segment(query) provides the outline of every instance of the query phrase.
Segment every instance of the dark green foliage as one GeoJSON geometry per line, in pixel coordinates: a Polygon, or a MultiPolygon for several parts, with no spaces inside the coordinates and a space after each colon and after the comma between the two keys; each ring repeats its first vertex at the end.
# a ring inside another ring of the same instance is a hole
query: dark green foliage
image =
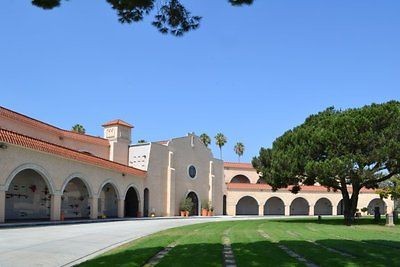
{"type": "MultiPolygon", "coordinates": [[[[191,14],[179,0],[168,0],[164,1],[158,0],[106,0],[117,13],[118,19],[120,23],[129,23],[142,21],[145,16],[150,14],[156,6],[159,7],[152,23],[162,34],[171,34],[175,36],[181,36],[186,33],[199,27],[201,18],[200,16],[192,16],[191,14]]],[[[62,0],[32,0],[32,4],[43,9],[52,9],[60,6],[62,0]]],[[[254,0],[229,0],[229,2],[232,6],[251,5],[254,0]]]]}
{"type": "Polygon", "coordinates": [[[61,0],[32,0],[32,4],[38,7],[40,7],[44,9],[52,9],[56,7],[60,6],[60,4],[61,0]]]}
{"type": "Polygon", "coordinates": [[[392,101],[384,104],[375,104],[356,109],[350,109],[342,111],[329,108],[319,114],[310,116],[303,124],[287,132],[275,141],[271,149],[261,148],[259,156],[253,159],[253,165],[266,181],[274,190],[293,185],[292,191],[296,193],[301,189],[301,185],[312,185],[317,182],[324,186],[329,190],[341,191],[344,200],[345,216],[347,220],[352,220],[357,206],[358,195],[362,187],[377,189],[379,184],[400,172],[400,102],[392,101]]]}

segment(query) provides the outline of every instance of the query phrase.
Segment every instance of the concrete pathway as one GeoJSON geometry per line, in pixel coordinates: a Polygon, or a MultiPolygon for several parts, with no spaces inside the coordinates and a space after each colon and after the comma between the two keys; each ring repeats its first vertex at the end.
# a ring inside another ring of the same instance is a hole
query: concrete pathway
{"type": "Polygon", "coordinates": [[[107,222],[98,223],[43,226],[16,228],[4,228],[0,229],[0,267],[39,266],[48,267],[63,266],[72,266],[78,263],[94,257],[122,244],[153,233],[170,228],[205,222],[211,222],[232,220],[265,219],[266,217],[226,217],[192,218],[187,219],[177,218],[168,218],[107,222]]]}

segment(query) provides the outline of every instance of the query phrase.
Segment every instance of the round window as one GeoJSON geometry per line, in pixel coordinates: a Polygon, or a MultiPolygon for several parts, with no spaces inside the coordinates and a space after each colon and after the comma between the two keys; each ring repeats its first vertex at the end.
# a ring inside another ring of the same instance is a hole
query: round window
{"type": "Polygon", "coordinates": [[[191,165],[190,167],[189,165],[188,171],[189,177],[193,179],[196,177],[197,171],[195,167],[196,166],[191,165]]]}

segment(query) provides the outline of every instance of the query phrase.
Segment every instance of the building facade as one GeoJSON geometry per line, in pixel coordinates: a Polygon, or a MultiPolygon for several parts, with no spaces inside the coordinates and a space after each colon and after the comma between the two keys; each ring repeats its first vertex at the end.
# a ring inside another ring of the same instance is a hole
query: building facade
{"type": "MultiPolygon", "coordinates": [[[[216,215],[265,215],[340,214],[341,210],[340,202],[341,195],[317,186],[305,188],[296,196],[285,190],[274,192],[266,185],[261,183],[256,172],[249,164],[225,163],[213,157],[211,151],[193,134],[161,142],[153,142],[131,145],[131,139],[133,126],[121,120],[115,120],[103,124],[104,138],[67,131],[4,108],[0,106],[0,222],[28,220],[59,220],[83,218],[94,219],[119,217],[164,216],[174,216],[179,214],[179,203],[188,196],[194,203],[191,215],[199,215],[201,203],[211,203],[216,215]]],[[[360,199],[359,207],[380,208],[382,212],[393,207],[392,201],[381,201],[373,191],[362,191],[360,199]]]]}

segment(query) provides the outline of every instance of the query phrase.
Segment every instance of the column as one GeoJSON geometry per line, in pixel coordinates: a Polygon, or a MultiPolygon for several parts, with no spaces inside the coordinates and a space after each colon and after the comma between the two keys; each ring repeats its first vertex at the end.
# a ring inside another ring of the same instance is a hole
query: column
{"type": "MultiPolygon", "coordinates": [[[[210,161],[209,166],[209,201],[213,201],[213,180],[215,176],[213,174],[213,161],[210,161]]],[[[214,206],[214,203],[213,204],[214,206]]]]}
{"type": "Polygon", "coordinates": [[[98,217],[98,197],[96,196],[92,196],[94,197],[89,198],[90,208],[90,219],[97,219],[98,217]]]}
{"type": "Polygon", "coordinates": [[[118,199],[118,218],[124,218],[125,216],[125,212],[124,208],[125,200],[123,199],[118,199]]]}
{"type": "Polygon", "coordinates": [[[332,215],[338,215],[337,212],[337,207],[338,206],[334,205],[332,207],[332,215]]]}
{"type": "Polygon", "coordinates": [[[167,189],[166,210],[166,216],[174,216],[175,214],[175,181],[174,177],[175,173],[174,174],[175,169],[172,167],[173,159],[173,152],[170,151],[169,154],[168,162],[167,179],[167,189]]]}
{"type": "Polygon", "coordinates": [[[309,205],[309,215],[312,216],[314,215],[314,205],[309,205]]]}
{"type": "Polygon", "coordinates": [[[285,216],[290,216],[290,205],[285,205],[285,216]]]}
{"type": "Polygon", "coordinates": [[[61,196],[62,196],[61,192],[55,192],[52,196],[51,194],[51,199],[50,216],[50,220],[53,221],[59,221],[61,218],[61,201],[62,203],[61,196]]]}
{"type": "Polygon", "coordinates": [[[258,214],[260,216],[264,216],[264,205],[259,205],[259,209],[258,214]]]}
{"type": "Polygon", "coordinates": [[[6,191],[5,193],[4,189],[0,188],[0,223],[4,223],[5,221],[5,203],[6,197],[5,199],[6,191]]]}

